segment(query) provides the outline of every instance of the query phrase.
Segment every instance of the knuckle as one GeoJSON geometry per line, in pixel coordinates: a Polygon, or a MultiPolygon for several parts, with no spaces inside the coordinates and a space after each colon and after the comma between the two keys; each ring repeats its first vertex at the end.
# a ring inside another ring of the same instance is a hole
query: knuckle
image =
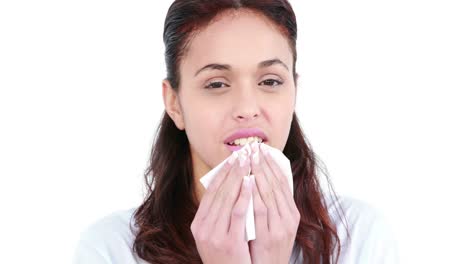
{"type": "Polygon", "coordinates": [[[296,225],[293,225],[289,226],[286,230],[287,237],[295,237],[297,232],[297,227],[296,225]]]}
{"type": "Polygon", "coordinates": [[[272,241],[277,242],[283,241],[284,240],[286,236],[284,231],[274,231],[276,232],[272,232],[271,237],[272,241]]]}
{"type": "Polygon", "coordinates": [[[266,241],[264,241],[264,245],[263,246],[266,251],[270,251],[274,250],[275,244],[277,242],[271,239],[270,239],[266,241]]]}
{"type": "Polygon", "coordinates": [[[265,202],[267,201],[271,201],[273,197],[272,193],[272,189],[269,187],[267,187],[267,191],[266,189],[262,194],[262,198],[263,197],[265,198],[265,202]]]}
{"type": "Polygon", "coordinates": [[[203,244],[207,244],[209,242],[210,238],[210,236],[206,233],[208,232],[197,232],[196,236],[195,234],[196,240],[197,240],[201,243],[203,244]]]}
{"type": "Polygon", "coordinates": [[[232,204],[232,201],[236,198],[232,191],[228,191],[226,190],[222,193],[224,194],[220,196],[221,201],[223,201],[223,206],[227,205],[226,203],[232,204]]]}
{"type": "Polygon", "coordinates": [[[217,237],[216,237],[210,240],[210,242],[211,247],[212,247],[216,250],[220,250],[225,251],[226,249],[226,243],[224,239],[217,237]]]}
{"type": "Polygon", "coordinates": [[[299,210],[296,208],[295,207],[294,213],[295,214],[293,214],[296,221],[298,223],[300,222],[301,216],[299,210]]]}
{"type": "Polygon", "coordinates": [[[217,190],[216,196],[215,194],[214,200],[222,199],[220,200],[222,200],[226,198],[227,196],[226,187],[224,184],[223,186],[219,186],[221,187],[217,190]]]}
{"type": "Polygon", "coordinates": [[[254,211],[255,215],[260,216],[266,216],[267,214],[267,209],[265,205],[261,204],[260,205],[254,208],[254,211]]]}
{"type": "Polygon", "coordinates": [[[249,193],[245,190],[241,190],[239,196],[238,200],[242,202],[243,200],[244,202],[248,200],[250,196],[249,193]]]}
{"type": "Polygon", "coordinates": [[[233,256],[235,253],[235,249],[236,251],[235,247],[237,247],[232,243],[228,243],[230,242],[226,243],[226,245],[224,249],[226,255],[231,256],[233,256]]]}
{"type": "Polygon", "coordinates": [[[193,235],[194,233],[194,237],[197,232],[198,228],[195,222],[196,221],[192,222],[191,227],[190,225],[190,229],[192,233],[193,235]]]}
{"type": "Polygon", "coordinates": [[[236,192],[230,191],[225,194],[226,198],[225,202],[226,201],[231,202],[235,200],[236,200],[237,196],[235,193],[236,192]]]}
{"type": "Polygon", "coordinates": [[[232,211],[231,216],[233,218],[243,218],[245,214],[245,210],[239,206],[235,206],[232,211]]]}

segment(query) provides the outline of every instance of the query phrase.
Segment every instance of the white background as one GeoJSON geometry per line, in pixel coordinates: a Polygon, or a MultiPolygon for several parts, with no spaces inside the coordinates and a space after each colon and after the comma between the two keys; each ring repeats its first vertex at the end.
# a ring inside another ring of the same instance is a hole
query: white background
{"type": "MultiPolygon", "coordinates": [[[[161,81],[165,76],[162,36],[163,22],[170,1],[18,1],[0,1],[0,254],[2,263],[69,263],[81,229],[113,211],[138,206],[143,194],[143,176],[156,128],[162,112],[161,81]]],[[[399,238],[402,263],[460,263],[464,258],[467,232],[466,199],[468,112],[468,11],[466,1],[430,0],[360,1],[292,1],[297,17],[299,29],[297,70],[300,74],[297,112],[315,151],[326,165],[338,193],[367,201],[383,211],[394,226],[399,238]]]]}

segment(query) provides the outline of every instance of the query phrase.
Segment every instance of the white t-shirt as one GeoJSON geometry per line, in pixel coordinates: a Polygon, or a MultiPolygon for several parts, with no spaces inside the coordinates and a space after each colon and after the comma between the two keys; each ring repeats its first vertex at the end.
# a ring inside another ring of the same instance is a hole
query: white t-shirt
{"type": "MultiPolygon", "coordinates": [[[[337,224],[338,235],[342,244],[339,264],[377,264],[389,264],[398,263],[398,254],[396,241],[390,225],[386,221],[382,213],[363,201],[346,197],[339,196],[331,206],[327,199],[329,211],[332,221],[337,224]],[[341,220],[336,209],[337,201],[341,204],[348,223],[348,228],[351,240],[347,240],[345,227],[341,220]]],[[[129,225],[134,226],[133,214],[136,208],[118,211],[103,218],[91,225],[82,232],[74,257],[74,264],[147,264],[147,262],[139,258],[132,250],[134,238],[129,225]]],[[[298,263],[302,263],[302,256],[299,250],[294,250],[289,263],[295,261],[295,255],[299,257],[298,263]]]]}

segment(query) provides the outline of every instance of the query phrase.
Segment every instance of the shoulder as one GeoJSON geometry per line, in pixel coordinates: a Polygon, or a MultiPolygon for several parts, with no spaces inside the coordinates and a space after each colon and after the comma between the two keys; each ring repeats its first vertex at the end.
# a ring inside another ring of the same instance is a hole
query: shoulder
{"type": "Polygon", "coordinates": [[[398,263],[398,255],[395,234],[392,226],[382,211],[370,203],[354,198],[347,196],[339,196],[335,199],[331,199],[329,195],[326,200],[330,216],[336,226],[341,245],[340,263],[398,263]]]}
{"type": "Polygon", "coordinates": [[[356,225],[362,225],[369,224],[380,221],[384,220],[384,216],[382,212],[373,205],[367,202],[348,196],[338,196],[335,198],[330,198],[330,196],[326,196],[326,203],[330,217],[337,224],[343,223],[343,215],[350,226],[351,224],[350,228],[354,228],[359,227],[356,225]]]}
{"type": "Polygon", "coordinates": [[[95,221],[95,222],[88,226],[82,231],[81,236],[81,240],[84,240],[88,242],[93,242],[93,244],[98,245],[105,243],[110,239],[115,239],[122,240],[126,242],[132,242],[131,239],[133,235],[130,228],[134,223],[133,219],[133,215],[135,208],[124,210],[116,211],[95,221]]]}
{"type": "Polygon", "coordinates": [[[132,251],[133,244],[135,236],[135,228],[133,216],[136,208],[116,211],[97,220],[88,226],[81,232],[79,241],[74,253],[74,264],[89,263],[145,263],[143,262],[138,262],[132,251]]]}

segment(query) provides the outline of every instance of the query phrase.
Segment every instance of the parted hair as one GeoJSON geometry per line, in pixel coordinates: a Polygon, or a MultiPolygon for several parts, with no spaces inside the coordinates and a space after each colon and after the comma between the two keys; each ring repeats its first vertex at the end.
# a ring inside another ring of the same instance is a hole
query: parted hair
{"type": "MultiPolygon", "coordinates": [[[[134,213],[136,228],[133,249],[140,258],[150,263],[202,263],[190,227],[198,208],[198,204],[195,194],[195,186],[189,142],[185,131],[178,129],[168,114],[164,111],[153,143],[149,165],[145,172],[146,195],[143,202],[134,213]]],[[[304,263],[337,263],[342,248],[335,224],[330,217],[322,187],[318,177],[319,168],[316,155],[301,128],[296,113],[294,113],[288,138],[283,153],[291,162],[294,186],[294,198],[301,217],[294,244],[301,253],[304,263]]],[[[167,71],[167,79],[175,91],[179,92],[180,74],[180,65],[191,39],[200,30],[207,26],[214,17],[225,11],[247,9],[269,19],[288,40],[293,56],[293,70],[295,85],[297,79],[296,68],[297,54],[296,50],[297,28],[295,14],[288,0],[177,0],[170,6],[165,20],[163,38],[165,45],[165,56],[167,71]]],[[[337,199],[327,175],[325,175],[332,198],[337,199]]]]}

